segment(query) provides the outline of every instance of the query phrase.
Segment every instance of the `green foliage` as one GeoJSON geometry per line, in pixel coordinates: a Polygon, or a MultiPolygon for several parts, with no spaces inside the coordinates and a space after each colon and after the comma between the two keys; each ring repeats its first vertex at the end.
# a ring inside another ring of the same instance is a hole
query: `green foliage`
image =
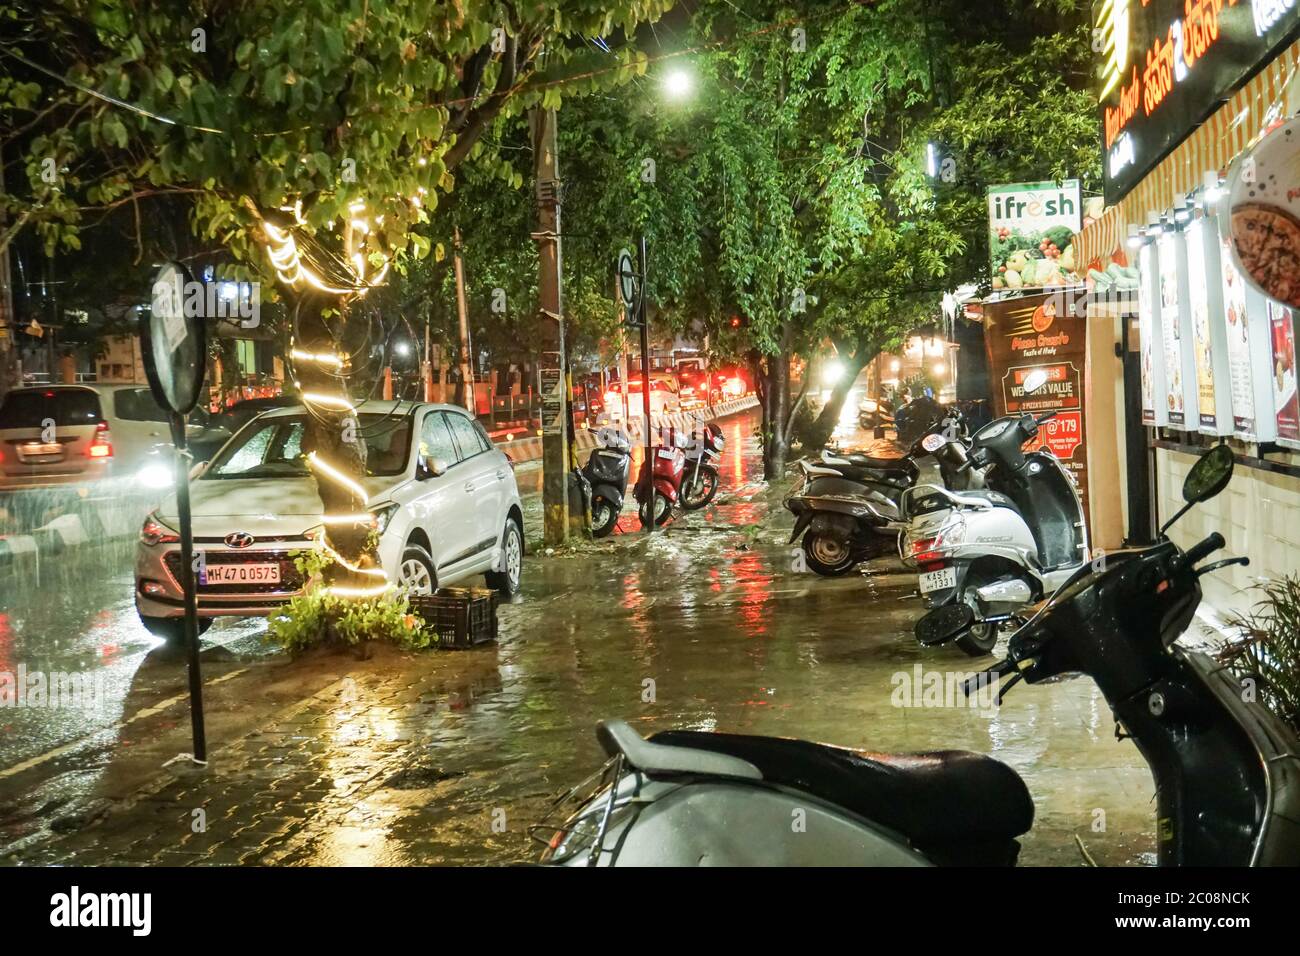
{"type": "Polygon", "coordinates": [[[410,610],[407,600],[400,592],[389,592],[377,598],[346,598],[327,594],[321,578],[334,561],[325,551],[294,552],[295,566],[309,583],[303,594],[293,599],[269,621],[268,632],[272,639],[291,652],[296,652],[318,644],[333,644],[352,646],[371,640],[385,641],[407,649],[424,649],[432,644],[432,634],[410,610]]]}
{"type": "Polygon", "coordinates": [[[626,31],[665,12],[669,0],[559,0],[549,3],[316,0],[228,4],[212,10],[190,4],[20,1],[6,11],[6,48],[42,69],[4,58],[6,74],[0,81],[0,113],[5,131],[20,133],[21,154],[5,157],[27,176],[11,175],[0,205],[36,228],[48,249],[75,248],[87,213],[141,197],[185,195],[196,235],[217,240],[250,269],[271,278],[256,242],[259,216],[300,201],[310,229],[321,230],[347,216],[351,204],[365,201],[372,225],[369,251],[423,254],[429,246],[415,238],[431,207],[455,185],[454,171],[467,156],[489,152],[479,138],[497,119],[540,106],[558,106],[568,96],[626,82],[644,66],[640,53],[618,46],[593,73],[584,70],[583,38],[626,31]],[[131,110],[86,93],[88,89],[133,105],[131,110]]]}
{"type": "Polygon", "coordinates": [[[1259,587],[1263,597],[1248,614],[1235,616],[1229,623],[1240,630],[1242,637],[1222,647],[1219,656],[1238,677],[1254,681],[1259,699],[1272,713],[1300,732],[1300,577],[1289,576],[1259,587]]]}

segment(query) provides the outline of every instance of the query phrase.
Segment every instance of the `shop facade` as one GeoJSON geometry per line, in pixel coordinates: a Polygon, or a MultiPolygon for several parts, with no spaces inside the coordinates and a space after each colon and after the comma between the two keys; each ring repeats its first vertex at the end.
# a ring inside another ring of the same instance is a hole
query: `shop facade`
{"type": "Polygon", "coordinates": [[[1226,537],[1230,554],[1249,555],[1252,565],[1221,571],[1202,580],[1207,606],[1222,614],[1245,610],[1259,598],[1251,585],[1300,572],[1300,395],[1296,395],[1295,302],[1285,302],[1289,267],[1242,260],[1249,252],[1248,215],[1264,209],[1262,176],[1292,177],[1276,192],[1300,197],[1300,143],[1289,175],[1278,161],[1255,169],[1268,135],[1279,134],[1300,105],[1300,4],[1283,0],[1150,0],[1142,5],[1106,0],[1097,6],[1099,36],[1103,37],[1101,113],[1107,212],[1074,237],[1075,254],[1090,276],[1086,306],[1089,341],[1085,387],[1089,412],[1089,471],[1092,488],[1113,488],[1094,541],[1144,543],[1182,506],[1181,487],[1187,469],[1206,448],[1221,441],[1231,444],[1239,463],[1229,491],[1186,515],[1169,533],[1183,546],[1217,530],[1226,537]],[[1103,280],[1107,269],[1117,264],[1138,270],[1138,289],[1115,289],[1103,280]]]}

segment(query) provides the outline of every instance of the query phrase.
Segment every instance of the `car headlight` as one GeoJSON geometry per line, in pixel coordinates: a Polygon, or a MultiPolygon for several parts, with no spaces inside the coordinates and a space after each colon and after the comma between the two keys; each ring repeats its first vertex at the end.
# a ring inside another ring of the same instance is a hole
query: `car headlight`
{"type": "Polygon", "coordinates": [[[374,526],[377,534],[381,536],[384,534],[392,517],[399,508],[399,504],[393,503],[371,510],[371,513],[374,517],[374,526]]]}
{"type": "Polygon", "coordinates": [[[139,539],[141,543],[150,546],[155,546],[165,543],[177,543],[180,539],[178,532],[161,522],[155,511],[149,515],[145,520],[141,530],[139,539]]]}
{"type": "Polygon", "coordinates": [[[174,469],[160,462],[152,462],[143,466],[137,473],[136,480],[145,487],[152,489],[161,489],[171,487],[174,482],[174,469]]]}

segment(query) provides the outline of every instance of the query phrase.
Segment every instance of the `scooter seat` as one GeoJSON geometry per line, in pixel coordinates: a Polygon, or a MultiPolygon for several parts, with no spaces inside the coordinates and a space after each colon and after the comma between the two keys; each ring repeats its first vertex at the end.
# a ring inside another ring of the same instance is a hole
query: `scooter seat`
{"type": "Polygon", "coordinates": [[[1034,807],[1025,783],[1012,768],[990,757],[966,751],[941,751],[911,754],[880,754],[814,743],[796,739],[687,731],[664,731],[649,738],[652,743],[707,750],[739,758],[757,767],[765,781],[802,790],[904,835],[919,850],[949,852],[955,847],[998,846],[1028,831],[1033,823],[1034,807]]]}
{"type": "Polygon", "coordinates": [[[905,473],[910,473],[916,470],[914,464],[908,459],[904,457],[877,457],[860,453],[853,453],[844,457],[855,467],[881,471],[893,471],[905,473]]]}

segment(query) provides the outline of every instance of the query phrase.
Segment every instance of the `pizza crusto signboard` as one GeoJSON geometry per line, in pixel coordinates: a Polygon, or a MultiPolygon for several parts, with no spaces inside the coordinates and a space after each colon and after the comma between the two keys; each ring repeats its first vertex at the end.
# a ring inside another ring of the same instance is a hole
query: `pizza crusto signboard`
{"type": "Polygon", "coordinates": [[[1083,397],[1087,323],[1084,305],[1087,291],[1080,288],[988,301],[984,305],[985,339],[995,415],[1056,411],[1025,450],[1047,448],[1061,461],[1078,485],[1087,515],[1088,490],[1086,427],[1083,397]],[[1046,373],[1048,383],[1039,391],[1026,396],[1023,385],[1027,375],[1038,369],[1046,373]]]}
{"type": "Polygon", "coordinates": [[[1100,60],[1100,109],[1103,132],[1105,197],[1108,204],[1119,201],[1159,161],[1300,30],[1300,0],[1097,0],[1094,6],[1094,49],[1100,60]]]}

